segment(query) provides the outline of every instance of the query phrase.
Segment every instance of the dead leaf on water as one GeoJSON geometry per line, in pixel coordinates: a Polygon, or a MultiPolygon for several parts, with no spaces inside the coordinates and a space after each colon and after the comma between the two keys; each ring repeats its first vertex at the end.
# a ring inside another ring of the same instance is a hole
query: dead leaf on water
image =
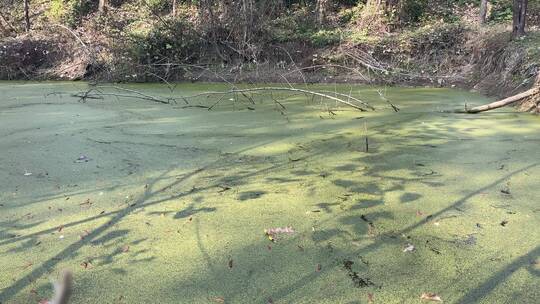
{"type": "Polygon", "coordinates": [[[409,243],[408,243],[406,247],[403,250],[403,252],[413,252],[415,250],[415,246],[409,243]]]}
{"type": "Polygon", "coordinates": [[[217,297],[213,299],[214,302],[219,303],[225,303],[225,299],[222,297],[217,297]]]}
{"type": "Polygon", "coordinates": [[[295,232],[293,228],[289,226],[285,227],[280,227],[265,229],[264,231],[265,235],[269,238],[270,241],[274,242],[276,241],[278,236],[280,235],[287,234],[292,234],[295,232]]]}
{"type": "Polygon", "coordinates": [[[429,301],[442,302],[442,300],[440,296],[434,293],[422,293],[420,299],[429,301]]]}
{"type": "Polygon", "coordinates": [[[372,293],[368,293],[368,302],[369,304],[373,304],[374,302],[374,297],[372,293]]]}

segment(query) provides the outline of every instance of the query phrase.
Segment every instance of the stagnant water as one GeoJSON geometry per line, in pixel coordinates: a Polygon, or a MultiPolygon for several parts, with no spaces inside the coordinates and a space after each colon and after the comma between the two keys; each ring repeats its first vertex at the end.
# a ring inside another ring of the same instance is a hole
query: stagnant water
{"type": "MultiPolygon", "coordinates": [[[[169,105],[110,96],[82,103],[70,94],[87,89],[85,83],[24,83],[0,82],[0,303],[37,303],[53,294],[50,282],[63,269],[71,269],[76,277],[72,303],[419,303],[422,293],[436,293],[446,303],[540,303],[540,117],[514,112],[511,108],[475,115],[453,114],[441,112],[490,101],[479,95],[457,90],[425,88],[386,88],[383,95],[402,110],[395,113],[373,87],[313,86],[309,89],[339,90],[367,100],[378,110],[368,113],[303,95],[273,95],[283,101],[284,110],[267,95],[255,98],[255,105],[241,96],[224,98],[213,110],[186,108],[184,103],[169,105]],[[291,226],[295,233],[279,236],[272,242],[263,230],[291,226]]],[[[177,96],[225,88],[221,85],[179,84],[172,90],[160,84],[128,85],[149,95],[177,96]]],[[[189,102],[211,106],[217,99],[202,97],[189,102]]]]}

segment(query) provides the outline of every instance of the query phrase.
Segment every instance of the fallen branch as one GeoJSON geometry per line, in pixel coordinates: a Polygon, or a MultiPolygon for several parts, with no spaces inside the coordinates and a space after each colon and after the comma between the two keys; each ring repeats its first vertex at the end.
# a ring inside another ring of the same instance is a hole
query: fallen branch
{"type": "Polygon", "coordinates": [[[469,109],[465,109],[464,113],[478,113],[495,109],[503,107],[520,101],[524,99],[540,93],[540,86],[535,88],[531,89],[522,93],[497,101],[484,105],[479,106],[469,109]]]}
{"type": "Polygon", "coordinates": [[[359,110],[362,111],[366,111],[365,107],[374,110],[376,109],[369,104],[349,95],[340,93],[323,91],[323,92],[287,87],[256,87],[258,88],[237,89],[233,89],[226,91],[220,91],[206,92],[194,95],[183,97],[186,99],[194,98],[202,96],[215,95],[227,95],[231,94],[251,92],[270,91],[287,91],[298,92],[314,96],[317,96],[328,99],[333,100],[359,110]],[[337,97],[345,97],[358,103],[362,105],[362,106],[357,105],[347,100],[337,97]],[[329,95],[331,94],[336,96],[329,95]]]}
{"type": "MultiPolygon", "coordinates": [[[[365,109],[375,110],[375,108],[363,101],[350,95],[336,92],[324,91],[313,91],[304,89],[300,89],[292,87],[259,87],[255,88],[245,88],[247,89],[232,88],[226,91],[215,91],[205,92],[189,96],[183,96],[178,99],[182,99],[188,105],[188,99],[192,99],[197,97],[213,95],[220,95],[219,99],[207,109],[210,110],[215,106],[222,101],[225,95],[236,94],[240,94],[254,103],[254,100],[245,93],[252,92],[261,92],[266,91],[270,92],[279,91],[283,91],[296,92],[314,96],[318,96],[327,99],[332,100],[362,111],[368,111],[365,109]]],[[[101,99],[106,96],[126,98],[135,98],[165,104],[169,104],[177,102],[177,98],[170,97],[168,98],[148,95],[138,91],[115,86],[98,86],[86,91],[71,95],[79,98],[83,103],[88,99],[101,99]],[[103,87],[116,90],[123,93],[118,93],[102,92],[103,87]]]]}

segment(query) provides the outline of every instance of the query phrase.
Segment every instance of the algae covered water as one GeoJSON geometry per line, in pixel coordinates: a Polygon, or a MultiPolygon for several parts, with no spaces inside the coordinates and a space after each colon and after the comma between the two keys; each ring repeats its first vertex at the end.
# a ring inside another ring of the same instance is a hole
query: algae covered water
{"type": "MultiPolygon", "coordinates": [[[[233,97],[224,99],[210,111],[193,105],[212,105],[217,100],[203,96],[189,104],[166,105],[114,96],[82,102],[70,94],[88,89],[85,83],[25,83],[0,82],[0,303],[36,303],[51,296],[50,279],[66,268],[75,274],[74,303],[420,303],[422,294],[434,293],[446,303],[540,303],[540,118],[506,109],[477,115],[450,114],[442,111],[489,101],[480,95],[458,90],[423,88],[387,88],[384,96],[401,109],[395,113],[373,87],[313,86],[309,89],[337,90],[360,97],[378,109],[368,113],[301,95],[260,96],[251,101],[233,97]],[[283,228],[288,232],[270,239],[264,229],[283,228]]],[[[150,95],[179,96],[223,89],[224,85],[180,84],[173,89],[155,83],[126,86],[150,95]]]]}

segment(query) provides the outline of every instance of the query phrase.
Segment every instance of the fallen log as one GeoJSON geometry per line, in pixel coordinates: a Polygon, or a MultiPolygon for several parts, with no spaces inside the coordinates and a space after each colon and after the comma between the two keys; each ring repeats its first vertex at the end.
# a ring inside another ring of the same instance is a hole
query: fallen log
{"type": "Polygon", "coordinates": [[[536,87],[516,95],[514,95],[504,99],[487,104],[475,107],[469,109],[465,109],[464,113],[473,113],[471,114],[483,112],[499,108],[518,102],[522,100],[534,96],[532,95],[540,94],[540,87],[536,87]]]}

